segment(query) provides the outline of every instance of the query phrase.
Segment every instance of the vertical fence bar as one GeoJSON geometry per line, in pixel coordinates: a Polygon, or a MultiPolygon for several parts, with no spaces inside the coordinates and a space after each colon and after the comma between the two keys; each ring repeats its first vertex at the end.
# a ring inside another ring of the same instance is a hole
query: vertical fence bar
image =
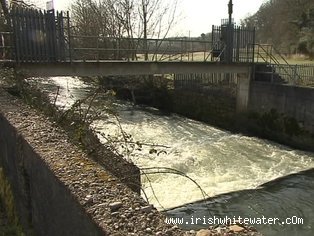
{"type": "Polygon", "coordinates": [[[28,49],[27,32],[27,24],[26,11],[25,9],[22,9],[21,15],[22,33],[22,39],[21,44],[23,52],[22,55],[23,62],[26,62],[28,58],[28,49]]]}
{"type": "Polygon", "coordinates": [[[72,40],[71,35],[70,20],[69,11],[67,11],[67,17],[66,15],[67,21],[67,25],[68,41],[69,55],[69,59],[71,63],[72,61],[72,40]]]}
{"type": "Polygon", "coordinates": [[[33,48],[32,33],[31,16],[31,11],[30,9],[25,11],[26,30],[25,34],[25,38],[27,46],[27,60],[28,62],[32,62],[33,60],[33,48]]]}
{"type": "Polygon", "coordinates": [[[35,60],[38,62],[40,62],[40,43],[41,45],[40,36],[40,32],[38,28],[39,28],[38,25],[38,11],[35,11],[34,13],[33,20],[35,39],[35,48],[34,46],[35,52],[35,60]]]}
{"type": "Polygon", "coordinates": [[[20,32],[19,28],[18,19],[18,10],[17,8],[13,8],[12,13],[12,21],[14,34],[13,37],[13,41],[15,46],[14,53],[15,54],[14,56],[17,63],[21,62],[20,61],[20,52],[19,41],[18,32],[20,32]]]}
{"type": "Polygon", "coordinates": [[[204,48],[203,61],[206,61],[206,42],[204,38],[204,48]]]}
{"type": "Polygon", "coordinates": [[[47,16],[46,11],[42,12],[41,11],[41,15],[42,29],[44,33],[43,34],[43,58],[45,62],[49,61],[49,37],[47,33],[48,30],[47,25],[47,16]]]}
{"type": "Polygon", "coordinates": [[[194,44],[193,46],[193,41],[191,41],[191,45],[192,57],[192,61],[194,61],[194,46],[193,48],[194,44]]]}
{"type": "Polygon", "coordinates": [[[26,53],[25,50],[24,43],[23,45],[24,38],[24,34],[25,30],[24,21],[23,13],[24,13],[23,9],[19,9],[18,23],[19,31],[17,33],[17,38],[19,39],[20,55],[20,61],[22,62],[24,61],[24,57],[26,53]]]}

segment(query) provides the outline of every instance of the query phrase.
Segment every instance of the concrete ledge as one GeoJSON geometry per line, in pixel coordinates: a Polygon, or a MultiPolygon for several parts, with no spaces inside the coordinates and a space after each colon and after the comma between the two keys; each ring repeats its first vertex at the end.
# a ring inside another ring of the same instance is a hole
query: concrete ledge
{"type": "Polygon", "coordinates": [[[11,185],[21,222],[28,233],[32,231],[37,235],[122,235],[186,235],[179,228],[164,224],[164,216],[150,206],[139,196],[124,185],[116,178],[93,161],[84,153],[70,142],[64,132],[57,127],[44,116],[0,90],[0,162],[11,185]]]}

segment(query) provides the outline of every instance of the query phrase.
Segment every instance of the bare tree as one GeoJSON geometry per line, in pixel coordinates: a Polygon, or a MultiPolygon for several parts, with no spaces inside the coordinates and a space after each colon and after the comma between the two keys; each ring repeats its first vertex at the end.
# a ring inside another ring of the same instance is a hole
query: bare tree
{"type": "Polygon", "coordinates": [[[143,46],[145,53],[145,60],[148,60],[148,38],[153,38],[162,39],[166,38],[170,30],[174,25],[176,23],[177,13],[178,0],[171,1],[157,0],[140,0],[140,5],[138,6],[140,18],[139,25],[139,33],[140,31],[139,37],[143,37],[143,46]]]}
{"type": "MultiPolygon", "coordinates": [[[[129,52],[132,50],[132,58],[135,59],[135,53],[136,48],[143,48],[145,55],[145,59],[148,59],[148,38],[165,38],[176,21],[177,6],[179,0],[170,1],[162,0],[101,0],[97,2],[94,0],[77,0],[72,5],[72,19],[77,33],[83,35],[93,35],[105,37],[113,37],[117,40],[102,42],[104,47],[106,43],[116,48],[116,52],[120,54],[118,50],[124,47],[128,47],[129,52]],[[142,38],[143,44],[140,44],[141,40],[136,43],[135,38],[142,38]]],[[[91,41],[85,40],[87,45],[93,45],[91,41]]]]}

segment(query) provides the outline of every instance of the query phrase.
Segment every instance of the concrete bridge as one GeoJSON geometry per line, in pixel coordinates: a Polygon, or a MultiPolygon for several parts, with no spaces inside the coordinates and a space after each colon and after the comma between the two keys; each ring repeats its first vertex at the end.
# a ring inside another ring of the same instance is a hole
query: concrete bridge
{"type": "Polygon", "coordinates": [[[74,61],[70,62],[46,62],[30,63],[30,62],[14,64],[16,69],[22,71],[29,76],[45,76],[43,77],[52,76],[107,76],[130,75],[142,75],[165,74],[179,74],[202,73],[232,73],[245,74],[249,76],[252,65],[247,63],[231,63],[229,64],[213,62],[169,62],[141,61],[84,61],[86,62],[78,61],[74,61]]]}

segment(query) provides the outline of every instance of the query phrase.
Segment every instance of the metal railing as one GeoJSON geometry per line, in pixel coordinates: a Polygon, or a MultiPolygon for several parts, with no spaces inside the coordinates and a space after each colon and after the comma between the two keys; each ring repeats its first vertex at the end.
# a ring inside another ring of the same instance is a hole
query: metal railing
{"type": "Polygon", "coordinates": [[[145,40],[141,38],[110,37],[93,36],[71,35],[71,49],[72,60],[94,60],[98,61],[105,60],[119,60],[136,61],[134,60],[143,61],[146,57],[148,61],[207,61],[211,53],[211,42],[203,40],[179,39],[149,39],[145,40]]]}
{"type": "MultiPolygon", "coordinates": [[[[313,78],[311,73],[305,72],[301,68],[306,69],[300,65],[290,65],[288,62],[273,45],[267,44],[255,44],[255,51],[256,53],[255,58],[255,62],[260,63],[267,63],[269,70],[262,72],[264,71],[257,72],[259,73],[270,74],[271,78],[271,82],[276,81],[272,78],[279,77],[279,81],[294,85],[304,85],[308,82],[313,78]]],[[[310,68],[309,70],[304,70],[306,71],[313,72],[310,68]]]]}
{"type": "MultiPolygon", "coordinates": [[[[112,60],[143,61],[146,53],[148,57],[148,61],[211,61],[212,46],[211,41],[187,39],[147,39],[147,50],[145,47],[145,40],[141,38],[122,38],[94,36],[72,35],[65,35],[64,40],[63,52],[64,56],[62,61],[83,61],[94,60],[92,61],[112,60]]],[[[15,53],[14,41],[12,38],[13,32],[0,32],[1,42],[0,46],[1,60],[10,60],[14,61],[16,56],[15,53]]],[[[28,59],[23,57],[22,61],[26,61],[28,59]]],[[[39,60],[32,59],[31,61],[35,62],[39,60]]]]}
{"type": "Polygon", "coordinates": [[[281,78],[288,82],[290,84],[301,86],[307,86],[314,87],[314,64],[298,64],[294,65],[288,65],[290,66],[284,65],[279,65],[281,66],[276,65],[272,65],[276,72],[277,73],[281,76],[281,78]],[[291,82],[291,77],[295,79],[291,82]]]}

